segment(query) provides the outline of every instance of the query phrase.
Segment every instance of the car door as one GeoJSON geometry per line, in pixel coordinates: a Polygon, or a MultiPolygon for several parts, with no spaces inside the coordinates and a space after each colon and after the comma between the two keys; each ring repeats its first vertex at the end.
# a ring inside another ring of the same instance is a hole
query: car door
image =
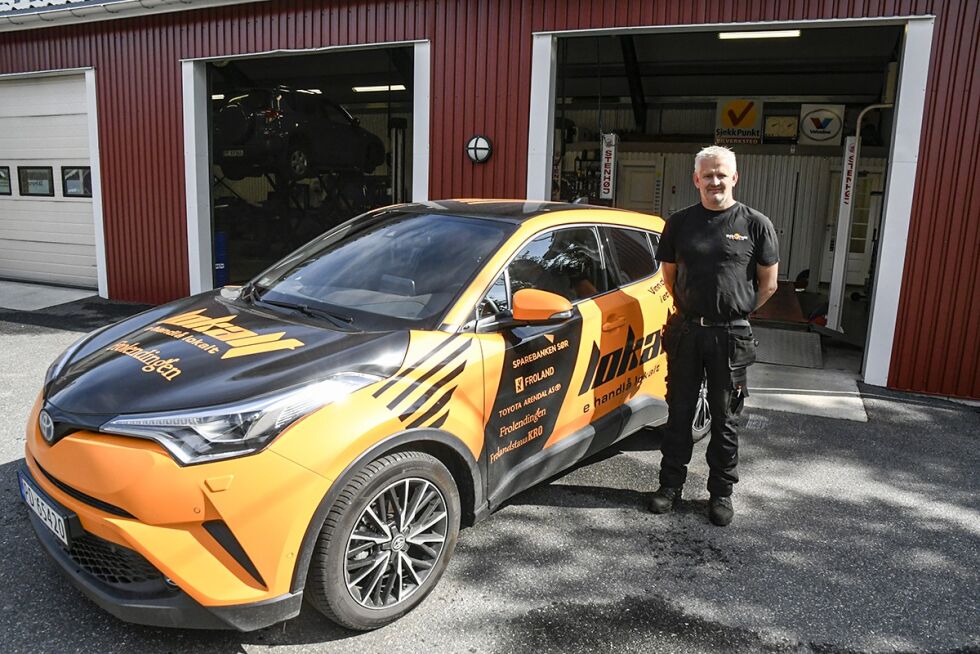
{"type": "Polygon", "coordinates": [[[592,451],[595,442],[610,442],[621,432],[621,417],[613,403],[594,405],[589,367],[594,345],[625,334],[626,322],[617,317],[624,312],[610,288],[595,226],[576,226],[545,231],[527,241],[502,271],[477,309],[484,328],[478,328],[484,359],[488,411],[485,429],[485,458],[488,470],[488,495],[493,506],[526,487],[561,470],[592,451]],[[514,293],[523,288],[546,290],[564,297],[573,303],[572,317],[557,324],[495,327],[495,317],[509,315],[514,293]]]}
{"type": "Polygon", "coordinates": [[[663,328],[672,303],[654,254],[660,236],[656,231],[616,226],[601,226],[599,232],[611,283],[617,287],[617,307],[613,311],[626,322],[624,344],[618,348],[616,341],[598,346],[598,361],[594,384],[595,396],[601,399],[612,385],[615,389],[617,380],[631,382],[630,392],[620,395],[623,399],[620,404],[623,414],[622,436],[630,434],[646,425],[664,423],[667,417],[666,392],[666,357],[661,344],[663,328]]]}

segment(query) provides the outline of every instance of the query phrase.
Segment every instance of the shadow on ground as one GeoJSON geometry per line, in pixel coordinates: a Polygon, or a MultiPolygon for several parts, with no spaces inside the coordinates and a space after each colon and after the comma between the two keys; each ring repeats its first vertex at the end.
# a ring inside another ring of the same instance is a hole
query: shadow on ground
{"type": "Polygon", "coordinates": [[[940,401],[909,402],[907,396],[876,391],[865,401],[871,422],[864,424],[768,411],[755,411],[742,435],[742,480],[736,491],[737,520],[727,529],[713,528],[706,519],[704,444],[697,445],[682,507],[673,515],[653,516],[644,511],[645,495],[655,488],[659,459],[656,439],[637,435],[551,482],[522,493],[485,522],[462,533],[456,556],[441,584],[420,608],[392,626],[369,634],[351,634],[324,621],[309,606],[293,621],[248,634],[153,629],[121,623],[82,598],[36,547],[16,485],[15,462],[0,467],[3,503],[0,507],[0,580],[5,588],[2,631],[5,651],[196,652],[291,651],[588,652],[637,651],[734,652],[979,651],[980,527],[980,479],[976,473],[980,412],[940,401]]]}

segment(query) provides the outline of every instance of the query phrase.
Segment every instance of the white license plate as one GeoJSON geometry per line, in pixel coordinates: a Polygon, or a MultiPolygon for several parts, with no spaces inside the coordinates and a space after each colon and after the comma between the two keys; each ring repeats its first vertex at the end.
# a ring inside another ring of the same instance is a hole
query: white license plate
{"type": "Polygon", "coordinates": [[[224,150],[224,156],[229,157],[240,157],[244,156],[244,150],[240,149],[234,149],[230,150],[224,150]]]}
{"type": "Polygon", "coordinates": [[[67,522],[63,516],[44,498],[35,491],[27,480],[22,477],[20,479],[22,495],[25,502],[56,537],[69,547],[67,527],[67,522]]]}

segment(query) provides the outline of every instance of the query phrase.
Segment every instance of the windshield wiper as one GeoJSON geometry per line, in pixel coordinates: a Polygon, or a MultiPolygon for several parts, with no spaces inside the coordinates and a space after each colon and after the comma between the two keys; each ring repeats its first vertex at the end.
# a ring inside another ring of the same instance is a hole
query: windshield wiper
{"type": "Polygon", "coordinates": [[[240,294],[240,298],[247,303],[252,304],[261,299],[261,293],[263,289],[256,283],[251,282],[242,287],[240,294]]]}
{"type": "Polygon", "coordinates": [[[341,314],[334,313],[304,304],[266,299],[260,299],[261,303],[279,307],[294,310],[299,312],[307,316],[317,318],[325,318],[337,326],[343,328],[352,329],[353,317],[346,316],[341,314]]]}

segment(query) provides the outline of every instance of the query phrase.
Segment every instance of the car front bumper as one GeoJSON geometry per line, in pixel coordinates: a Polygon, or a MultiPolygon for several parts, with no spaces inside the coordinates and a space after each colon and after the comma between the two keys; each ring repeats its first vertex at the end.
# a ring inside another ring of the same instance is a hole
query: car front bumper
{"type": "MultiPolygon", "coordinates": [[[[103,578],[92,572],[91,546],[88,554],[77,554],[64,546],[33,512],[29,512],[30,521],[37,537],[46,552],[82,593],[103,609],[124,621],[152,626],[203,629],[237,629],[243,631],[255,630],[296,616],[301,609],[302,591],[290,593],[268,600],[236,606],[205,607],[160,575],[160,583],[144,583],[137,591],[124,589],[103,579],[109,569],[104,558],[99,568],[103,578]]],[[[103,548],[111,547],[116,559],[115,572],[124,565],[123,561],[142,557],[137,553],[94,536],[86,532],[75,539],[85,539],[103,548]]],[[[20,473],[38,485],[26,464],[21,462],[20,473]]]]}

